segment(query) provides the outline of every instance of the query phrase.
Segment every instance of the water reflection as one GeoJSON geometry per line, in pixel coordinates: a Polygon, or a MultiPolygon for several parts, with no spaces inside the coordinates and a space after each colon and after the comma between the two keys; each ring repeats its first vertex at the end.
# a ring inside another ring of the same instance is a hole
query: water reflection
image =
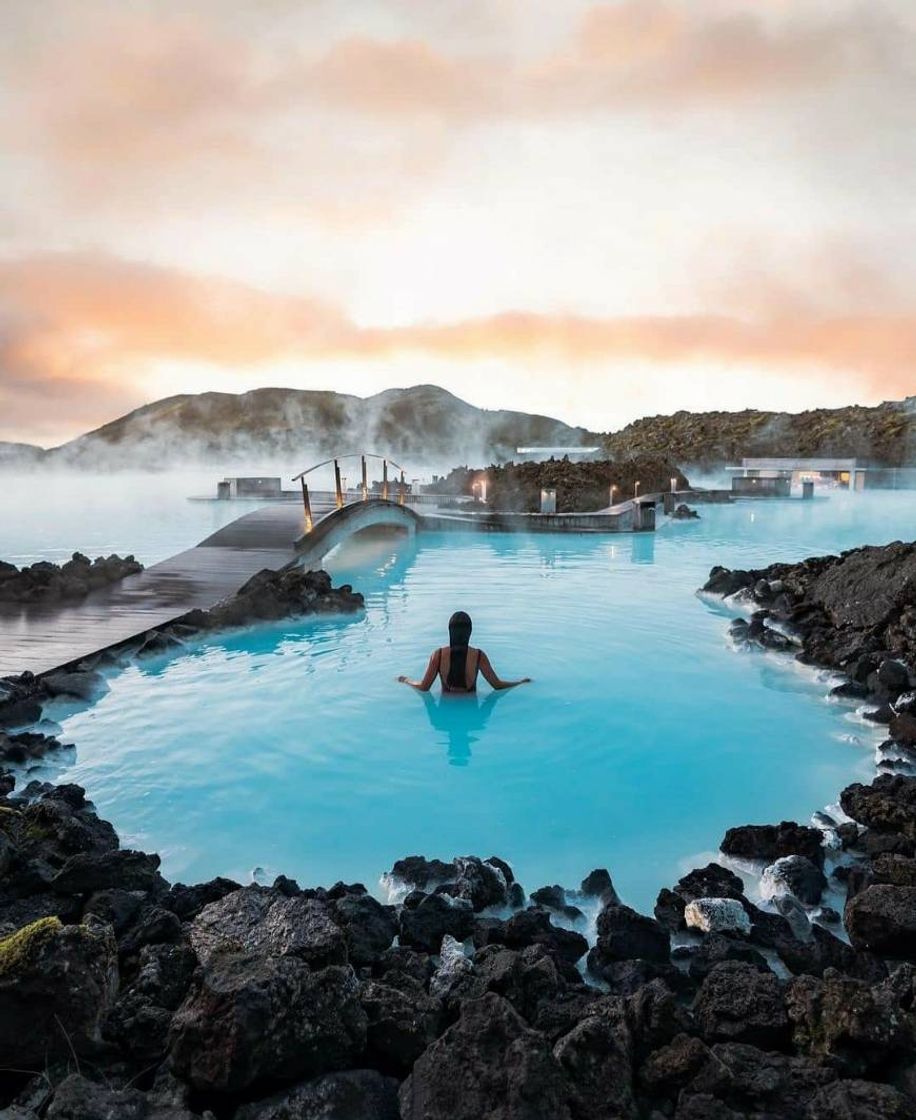
{"type": "Polygon", "coordinates": [[[422,698],[428,719],[434,730],[439,733],[436,740],[446,747],[449,765],[463,767],[470,763],[472,745],[480,741],[483,731],[504,691],[493,691],[482,702],[477,694],[461,695],[418,693],[422,698]]]}
{"type": "Polygon", "coordinates": [[[631,562],[635,564],[655,564],[655,544],[656,540],[655,533],[631,533],[631,562]]]}

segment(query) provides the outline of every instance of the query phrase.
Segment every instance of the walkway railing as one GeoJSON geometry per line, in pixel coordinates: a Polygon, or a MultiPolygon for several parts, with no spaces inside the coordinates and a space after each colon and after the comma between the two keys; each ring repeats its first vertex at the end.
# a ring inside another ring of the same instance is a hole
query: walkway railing
{"type": "Polygon", "coordinates": [[[361,500],[365,502],[370,499],[367,469],[367,459],[380,460],[383,465],[381,500],[390,501],[389,464],[400,476],[394,480],[398,488],[398,503],[404,505],[406,496],[406,478],[404,468],[388,457],[373,453],[357,452],[335,456],[310,467],[293,477],[291,481],[301,481],[302,495],[307,533],[312,531],[314,524],[309,489],[305,480],[307,475],[323,467],[333,464],[335,480],[335,500],[338,511],[344,507],[345,499],[340,468],[340,461],[359,458],[361,462],[361,500]]]}

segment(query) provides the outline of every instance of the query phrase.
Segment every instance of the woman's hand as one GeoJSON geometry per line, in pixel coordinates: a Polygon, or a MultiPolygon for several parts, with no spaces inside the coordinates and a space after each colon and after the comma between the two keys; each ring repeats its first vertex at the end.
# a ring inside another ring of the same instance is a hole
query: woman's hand
{"type": "Polygon", "coordinates": [[[410,683],[409,678],[405,675],[399,675],[396,679],[398,683],[406,684],[410,683]]]}

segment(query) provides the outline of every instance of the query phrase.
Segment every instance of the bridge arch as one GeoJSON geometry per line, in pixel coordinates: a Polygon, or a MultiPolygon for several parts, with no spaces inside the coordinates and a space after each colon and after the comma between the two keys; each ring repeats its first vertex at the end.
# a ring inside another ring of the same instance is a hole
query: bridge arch
{"type": "Polygon", "coordinates": [[[327,514],[296,540],[294,546],[298,563],[312,567],[319,563],[332,549],[350,537],[366,529],[382,526],[390,526],[404,530],[410,536],[414,536],[420,524],[420,516],[408,506],[384,499],[372,499],[348,504],[327,514]]]}

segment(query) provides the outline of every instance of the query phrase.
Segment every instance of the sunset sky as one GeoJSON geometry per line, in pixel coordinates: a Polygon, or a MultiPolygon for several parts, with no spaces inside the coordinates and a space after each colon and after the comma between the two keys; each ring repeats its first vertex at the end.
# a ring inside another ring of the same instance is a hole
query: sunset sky
{"type": "Polygon", "coordinates": [[[511,0],[3,0],[0,23],[0,439],[56,444],[149,400],[176,393],[279,385],[369,394],[391,386],[434,382],[479,405],[544,412],[593,429],[616,429],[635,417],[686,408],[802,408],[876,402],[916,392],[916,4],[911,0],[626,0],[600,4],[511,0]]]}

